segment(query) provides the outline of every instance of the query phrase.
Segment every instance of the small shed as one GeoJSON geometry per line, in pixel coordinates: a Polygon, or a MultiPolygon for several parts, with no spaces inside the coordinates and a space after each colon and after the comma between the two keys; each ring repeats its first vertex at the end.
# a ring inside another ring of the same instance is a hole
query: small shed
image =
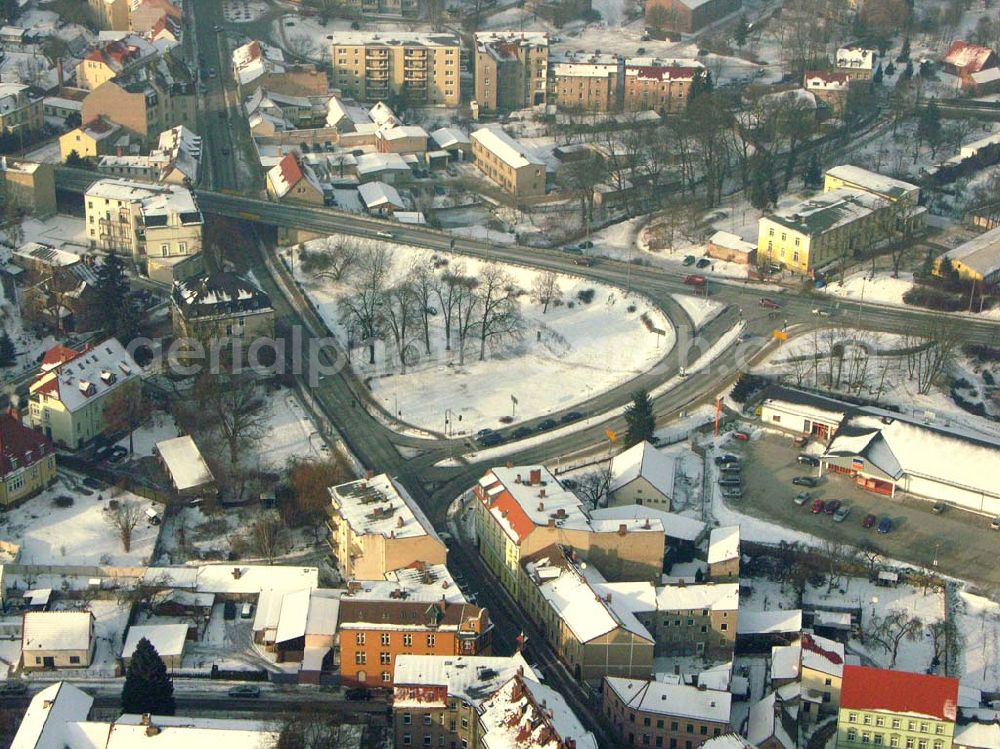
{"type": "Polygon", "coordinates": [[[717,231],[709,240],[707,251],[707,256],[728,262],[746,265],[753,265],[756,261],[756,245],[746,241],[732,233],[724,231],[717,231]]]}
{"type": "Polygon", "coordinates": [[[216,491],[214,478],[203,457],[190,435],[160,441],[156,445],[161,464],[168,475],[175,490],[181,497],[196,497],[214,495],[216,491]]]}
{"type": "Polygon", "coordinates": [[[127,669],[140,640],[145,639],[151,643],[164,662],[168,669],[181,668],[184,647],[188,634],[188,626],[182,623],[172,624],[134,625],[130,627],[121,653],[123,667],[127,669]]]}

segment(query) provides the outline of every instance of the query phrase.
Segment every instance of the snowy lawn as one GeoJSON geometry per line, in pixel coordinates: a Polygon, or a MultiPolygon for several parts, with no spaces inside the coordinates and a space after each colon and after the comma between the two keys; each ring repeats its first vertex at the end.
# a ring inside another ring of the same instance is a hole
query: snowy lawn
{"type": "MultiPolygon", "coordinates": [[[[177,426],[171,414],[161,411],[154,411],[147,422],[134,431],[131,438],[135,458],[150,456],[154,455],[153,449],[158,442],[177,437],[181,432],[177,426]]],[[[127,435],[116,444],[128,449],[131,440],[127,435]]]]}
{"type": "MultiPolygon", "coordinates": [[[[99,493],[79,487],[77,476],[60,471],[58,483],[19,506],[0,515],[0,538],[21,545],[21,563],[30,564],[90,565],[107,564],[125,566],[145,563],[152,552],[160,526],[151,526],[143,516],[133,531],[130,550],[126,553],[118,536],[105,520],[103,510],[111,497],[110,492],[99,493]],[[57,507],[56,497],[72,497],[73,503],[68,507],[57,507]]],[[[127,492],[123,492],[114,497],[119,501],[134,501],[143,511],[154,506],[152,502],[127,492]]]]}
{"type": "Polygon", "coordinates": [[[269,396],[270,410],[268,435],[260,442],[261,450],[260,461],[265,465],[273,469],[283,469],[290,459],[320,459],[329,456],[329,448],[319,434],[298,398],[291,390],[283,388],[269,396]]]}
{"type": "Polygon", "coordinates": [[[681,306],[691,319],[696,329],[701,327],[711,321],[727,306],[721,302],[704,297],[680,294],[671,294],[672,298],[681,306]]]}
{"type": "MultiPolygon", "coordinates": [[[[461,418],[459,433],[500,426],[500,418],[512,416],[513,398],[517,399],[515,420],[529,419],[564,409],[623,383],[651,368],[672,348],[674,332],[666,317],[641,296],[624,301],[615,289],[571,276],[557,276],[559,302],[550,304],[547,314],[531,296],[539,273],[516,266],[504,266],[518,293],[516,307],[524,322],[520,339],[505,338],[488,347],[481,362],[479,340],[470,334],[462,363],[454,330],[452,351],[445,351],[443,314],[430,316],[431,355],[426,357],[417,319],[412,322],[407,371],[401,373],[398,354],[388,335],[376,344],[376,365],[368,365],[367,349],[355,348],[351,364],[367,379],[373,395],[387,411],[416,426],[442,431],[446,410],[461,418]],[[649,331],[641,318],[645,314],[655,327],[668,332],[663,337],[649,331]],[[591,291],[591,302],[581,301],[591,291]]],[[[295,262],[295,274],[330,328],[344,341],[347,337],[338,307],[340,300],[350,295],[352,282],[312,278],[295,262]]],[[[411,266],[432,267],[432,253],[417,248],[393,246],[388,285],[400,281],[411,266]]],[[[481,279],[485,264],[477,260],[450,258],[436,255],[439,274],[445,262],[452,273],[462,267],[466,276],[481,279]]],[[[323,252],[328,240],[318,240],[305,244],[310,251],[323,252]]]]}
{"type": "Polygon", "coordinates": [[[955,619],[955,623],[964,640],[961,668],[958,674],[963,685],[991,692],[1000,691],[1000,605],[986,598],[961,591],[955,619]]]}

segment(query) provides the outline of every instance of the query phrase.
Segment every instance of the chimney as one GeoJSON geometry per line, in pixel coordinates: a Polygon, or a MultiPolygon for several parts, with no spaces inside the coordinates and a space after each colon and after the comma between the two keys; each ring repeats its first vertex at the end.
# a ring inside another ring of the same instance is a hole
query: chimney
{"type": "MultiPolygon", "coordinates": [[[[515,639],[515,652],[521,652],[527,639],[522,630],[515,639]]],[[[523,667],[519,667],[519,671],[523,673],[523,667]]]]}
{"type": "Polygon", "coordinates": [[[145,732],[146,737],[154,737],[160,733],[160,728],[154,725],[147,725],[145,732]]]}
{"type": "Polygon", "coordinates": [[[141,717],[140,724],[144,726],[150,726],[151,715],[148,713],[144,713],[141,717]]]}
{"type": "Polygon", "coordinates": [[[650,523],[650,519],[647,517],[643,526],[644,530],[649,530],[651,527],[650,523]]]}
{"type": "Polygon", "coordinates": [[[538,512],[544,511],[545,507],[543,502],[540,501],[538,504],[537,509],[538,512]]]}
{"type": "Polygon", "coordinates": [[[347,589],[349,595],[360,592],[362,588],[361,583],[353,580],[348,582],[347,589]]]}
{"type": "Polygon", "coordinates": [[[398,516],[397,518],[396,527],[398,528],[402,528],[404,524],[404,520],[402,516],[398,516]]]}
{"type": "Polygon", "coordinates": [[[58,82],[58,90],[61,95],[64,87],[64,74],[63,61],[61,57],[56,61],[57,78],[58,82]]]}
{"type": "Polygon", "coordinates": [[[371,480],[374,476],[374,472],[371,470],[366,470],[365,473],[365,479],[367,480],[371,480]]]}
{"type": "Polygon", "coordinates": [[[539,497],[543,497],[543,499],[546,495],[546,491],[545,488],[541,488],[539,491],[539,497]]]}
{"type": "Polygon", "coordinates": [[[537,485],[541,483],[541,468],[534,468],[530,470],[529,476],[530,484],[533,485],[537,485]]]}
{"type": "Polygon", "coordinates": [[[522,482],[522,477],[520,473],[517,473],[515,479],[515,484],[521,484],[522,482]]]}
{"type": "Polygon", "coordinates": [[[612,601],[612,594],[611,592],[607,592],[604,598],[605,602],[610,605],[612,601]]]}
{"type": "Polygon", "coordinates": [[[547,521],[547,527],[552,528],[556,527],[555,526],[555,520],[554,518],[550,516],[547,521]]]}
{"type": "Polygon", "coordinates": [[[620,523],[618,530],[618,534],[621,536],[625,536],[627,533],[627,525],[623,523],[621,525],[620,523]]]}
{"type": "Polygon", "coordinates": [[[232,570],[232,575],[234,579],[235,580],[239,580],[242,575],[242,569],[237,567],[232,570]]]}

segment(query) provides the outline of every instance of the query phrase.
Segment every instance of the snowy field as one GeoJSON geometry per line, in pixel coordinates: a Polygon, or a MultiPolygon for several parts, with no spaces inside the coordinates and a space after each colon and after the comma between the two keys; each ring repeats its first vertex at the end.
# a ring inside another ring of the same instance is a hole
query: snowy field
{"type": "MultiPolygon", "coordinates": [[[[130,552],[125,552],[116,533],[105,521],[103,511],[111,497],[110,492],[101,493],[83,489],[76,475],[60,470],[58,483],[18,507],[6,511],[0,518],[0,538],[21,545],[20,562],[27,564],[87,565],[110,564],[122,566],[146,563],[152,551],[160,528],[147,523],[144,515],[133,531],[130,552]],[[56,506],[55,499],[61,496],[73,497],[73,505],[65,508],[56,506]]],[[[137,503],[142,511],[154,506],[152,502],[127,492],[122,492],[115,497],[119,502],[130,501],[137,503]]]]}
{"type": "Polygon", "coordinates": [[[680,294],[672,294],[671,297],[681,306],[691,319],[696,329],[705,325],[715,318],[725,307],[724,303],[704,297],[680,294]]]}
{"type": "Polygon", "coordinates": [[[964,639],[961,669],[959,675],[963,685],[978,688],[984,691],[995,692],[1000,691],[1000,605],[986,598],[966,592],[960,592],[955,622],[964,639]]]}
{"type": "MultiPolygon", "coordinates": [[[[643,298],[622,299],[616,290],[571,276],[558,276],[560,304],[552,303],[545,314],[530,292],[538,277],[536,271],[505,265],[513,283],[521,292],[516,303],[525,323],[521,340],[506,340],[479,361],[479,340],[467,342],[464,365],[456,351],[445,352],[442,315],[431,315],[431,356],[425,356],[416,321],[412,322],[417,360],[402,375],[393,348],[380,341],[376,347],[376,366],[367,365],[367,350],[354,349],[352,365],[368,380],[373,394],[386,409],[412,425],[437,430],[443,429],[445,411],[462,416],[461,431],[468,432],[499,425],[499,418],[512,415],[513,397],[517,399],[516,420],[529,419],[566,408],[631,379],[656,364],[673,345],[673,330],[665,316],[643,298]],[[646,313],[655,327],[668,332],[664,337],[650,332],[639,318],[646,313]],[[593,288],[593,300],[588,304],[578,300],[578,294],[593,288]]],[[[297,261],[294,271],[329,326],[344,340],[347,331],[339,318],[338,303],[350,290],[351,284],[306,277],[297,261]]],[[[431,265],[432,253],[414,248],[396,246],[392,255],[391,282],[400,280],[410,265],[431,265]]],[[[484,264],[474,260],[447,259],[452,273],[462,266],[466,276],[481,277],[484,264]]],[[[326,239],[305,244],[310,251],[323,251],[326,239]]]]}
{"type": "Polygon", "coordinates": [[[283,469],[290,459],[320,459],[329,456],[329,448],[319,434],[298,398],[291,390],[281,389],[269,398],[270,410],[268,435],[261,441],[262,448],[260,458],[262,464],[275,470],[283,469]]]}

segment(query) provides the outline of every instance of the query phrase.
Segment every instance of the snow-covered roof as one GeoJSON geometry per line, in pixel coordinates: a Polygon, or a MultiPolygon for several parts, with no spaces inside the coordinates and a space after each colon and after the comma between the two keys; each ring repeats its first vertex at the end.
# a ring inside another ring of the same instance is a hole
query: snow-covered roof
{"type": "Polygon", "coordinates": [[[788,749],[796,749],[798,742],[797,729],[792,736],[793,721],[788,719],[797,717],[798,710],[792,701],[798,696],[800,689],[798,683],[793,683],[773,692],[751,705],[746,734],[752,745],[761,745],[774,736],[778,745],[788,749]]]}
{"type": "Polygon", "coordinates": [[[544,162],[531,152],[528,148],[511,137],[498,126],[490,126],[478,129],[472,133],[471,138],[506,164],[512,168],[517,169],[532,165],[544,166],[544,162]]]}
{"type": "Polygon", "coordinates": [[[418,211],[398,211],[398,210],[393,213],[393,218],[400,223],[415,225],[424,225],[427,223],[426,218],[422,212],[418,211]]]}
{"type": "Polygon", "coordinates": [[[1000,721],[985,723],[973,722],[957,724],[954,731],[953,745],[959,747],[965,747],[969,749],[995,749],[1000,746],[1000,721]]]}
{"type": "Polygon", "coordinates": [[[811,70],[805,72],[804,79],[804,86],[806,90],[848,91],[851,81],[850,75],[845,72],[837,72],[829,70],[811,70]]]}
{"type": "Polygon", "coordinates": [[[36,262],[51,266],[64,267],[79,263],[81,259],[79,255],[59,249],[49,244],[31,241],[24,244],[13,251],[12,256],[23,260],[36,262]]]}
{"type": "Polygon", "coordinates": [[[399,140],[407,138],[421,138],[425,139],[429,136],[425,129],[417,125],[397,125],[389,127],[381,128],[378,133],[380,138],[387,141],[399,140]]]}
{"type": "Polygon", "coordinates": [[[813,634],[804,634],[801,641],[802,668],[811,670],[839,678],[842,677],[845,663],[845,648],[843,643],[813,634]]]}
{"type": "Polygon", "coordinates": [[[357,157],[356,173],[360,176],[386,171],[403,172],[410,172],[410,167],[399,153],[366,153],[357,157]]]}
{"type": "Polygon", "coordinates": [[[538,679],[521,654],[517,652],[508,657],[432,655],[420,655],[402,654],[395,658],[393,680],[394,684],[393,709],[444,706],[447,699],[438,700],[435,695],[420,687],[436,686],[446,688],[446,696],[460,699],[476,707],[519,673],[529,679],[538,679]]]}
{"type": "Polygon", "coordinates": [[[494,467],[479,479],[479,484],[489,498],[491,513],[511,539],[518,542],[537,526],[547,526],[551,520],[557,527],[584,530],[591,529],[590,519],[584,509],[582,500],[573,493],[563,488],[545,466],[494,467]],[[537,478],[537,483],[532,483],[532,477],[537,478]]]}
{"type": "Polygon", "coordinates": [[[181,218],[182,223],[201,222],[201,215],[191,191],[178,185],[163,185],[124,179],[105,178],[94,183],[87,189],[86,196],[136,204],[145,218],[176,215],[181,218]]]}
{"type": "Polygon", "coordinates": [[[624,73],[626,80],[633,78],[637,80],[672,81],[692,81],[697,73],[704,69],[704,65],[699,61],[691,59],[664,59],[653,57],[631,57],[624,60],[624,73]]]}
{"type": "Polygon", "coordinates": [[[993,276],[1000,274],[1000,226],[973,238],[944,253],[943,257],[947,257],[954,261],[959,261],[967,267],[978,273],[988,280],[993,276]]]}
{"type": "Polygon", "coordinates": [[[184,623],[174,624],[132,625],[129,630],[121,652],[122,658],[131,658],[140,640],[145,639],[151,643],[160,656],[182,655],[189,627],[184,623]]]}
{"type": "Polygon", "coordinates": [[[343,596],[355,600],[396,600],[419,601],[430,603],[443,600],[450,603],[463,603],[467,600],[444,564],[428,565],[420,563],[416,565],[386,572],[383,580],[351,580],[343,596]]]}
{"type": "Polygon", "coordinates": [[[150,152],[150,157],[161,164],[161,179],[166,177],[171,172],[175,170],[179,172],[193,183],[197,181],[202,149],[202,139],[182,124],[160,133],[157,148],[150,152]]]}
{"type": "Polygon", "coordinates": [[[384,473],[370,478],[353,481],[329,488],[334,510],[351,528],[356,536],[380,535],[386,538],[404,539],[428,535],[438,538],[432,524],[403,486],[384,473]]]}
{"type": "Polygon", "coordinates": [[[94,698],[80,689],[66,682],[57,682],[44,688],[32,697],[30,704],[22,719],[20,725],[11,745],[11,749],[64,749],[68,744],[69,724],[74,721],[85,720],[91,709],[94,698]]]}
{"type": "Polygon", "coordinates": [[[402,31],[392,30],[375,32],[363,31],[338,31],[333,33],[329,41],[331,46],[349,46],[362,45],[380,47],[414,46],[435,47],[460,47],[460,38],[453,33],[438,32],[402,31]]]}
{"type": "Polygon", "coordinates": [[[430,136],[441,150],[470,144],[470,138],[464,131],[459,128],[450,126],[446,126],[430,132],[430,136]]]}
{"type": "Polygon", "coordinates": [[[740,531],[739,526],[727,526],[713,529],[710,534],[707,560],[709,564],[714,564],[740,557],[740,531]]]}
{"type": "Polygon", "coordinates": [[[769,220],[793,230],[809,236],[818,236],[837,228],[857,221],[868,216],[881,206],[882,202],[880,198],[865,192],[845,187],[820,194],[762,217],[761,221],[769,220]]]}
{"type": "Polygon", "coordinates": [[[842,47],[837,49],[835,59],[837,67],[864,70],[872,70],[877,52],[873,49],[856,45],[842,47]]]}
{"type": "Polygon", "coordinates": [[[641,712],[683,717],[716,723],[728,723],[730,719],[731,703],[731,694],[727,691],[710,690],[683,684],[675,684],[637,679],[606,676],[606,683],[630,710],[641,712]]]}
{"type": "Polygon", "coordinates": [[[280,161],[267,172],[267,179],[276,197],[280,199],[286,195],[293,188],[303,180],[309,181],[318,190],[322,190],[315,177],[308,177],[313,172],[308,165],[301,162],[296,153],[289,152],[280,161]]]}
{"type": "Polygon", "coordinates": [[[593,735],[586,729],[558,691],[526,677],[515,676],[481,704],[480,720],[483,730],[481,737],[484,746],[490,749],[506,749],[516,747],[530,747],[534,749],[564,749],[571,738],[575,743],[576,749],[598,749],[598,745],[593,735]]]}
{"type": "Polygon", "coordinates": [[[386,206],[391,206],[395,208],[403,208],[406,207],[398,192],[392,185],[379,181],[364,183],[358,186],[358,193],[366,208],[370,210],[386,206]]]}
{"type": "Polygon", "coordinates": [[[143,581],[148,584],[191,589],[204,593],[257,594],[267,590],[287,591],[318,587],[318,568],[305,566],[255,565],[229,563],[204,565],[197,567],[148,567],[143,576],[143,581]]]}
{"type": "Polygon", "coordinates": [[[694,541],[704,532],[706,525],[702,521],[682,515],[661,510],[644,505],[623,505],[611,507],[594,509],[590,512],[592,524],[615,521],[648,519],[659,522],[663,527],[664,532],[667,537],[685,541],[694,541]]]}
{"type": "Polygon", "coordinates": [[[957,39],[948,50],[942,60],[943,63],[954,67],[966,73],[974,73],[988,66],[995,66],[995,57],[992,50],[987,47],[968,43],[957,39]],[[990,65],[991,59],[994,64],[990,65]]]}
{"type": "Polygon", "coordinates": [[[756,250],[756,244],[742,239],[742,237],[732,233],[720,230],[716,232],[710,237],[709,242],[714,245],[738,252],[747,254],[756,250]]]}
{"type": "Polygon", "coordinates": [[[474,32],[474,45],[478,53],[487,54],[498,60],[511,59],[516,59],[518,48],[537,49],[547,48],[549,43],[548,33],[543,31],[526,31],[494,30],[474,32]]]}
{"type": "Polygon", "coordinates": [[[262,291],[256,283],[247,277],[231,271],[222,271],[175,282],[172,291],[172,300],[187,319],[204,317],[237,315],[243,313],[253,313],[271,310],[271,303],[269,295],[262,291]]]}
{"type": "Polygon", "coordinates": [[[737,633],[748,635],[785,633],[791,632],[796,633],[802,630],[802,611],[798,609],[775,609],[758,611],[741,609],[737,627],[737,633]]]}
{"type": "Polygon", "coordinates": [[[549,55],[549,64],[551,73],[556,76],[575,77],[606,77],[610,75],[616,75],[621,65],[621,58],[614,54],[608,53],[579,53],[567,50],[549,55]]]}
{"type": "Polygon", "coordinates": [[[710,738],[705,742],[700,745],[702,749],[755,749],[755,747],[744,737],[736,733],[730,733],[710,738]]]}
{"type": "Polygon", "coordinates": [[[791,680],[799,678],[802,650],[800,643],[792,645],[772,646],[771,653],[771,662],[770,679],[775,680],[791,680]]]}
{"type": "Polygon", "coordinates": [[[177,490],[182,491],[198,487],[213,482],[214,478],[198,448],[189,434],[155,443],[157,450],[166,467],[177,490]]]}
{"type": "Polygon", "coordinates": [[[75,412],[95,398],[104,396],[141,375],[142,371],[119,341],[114,338],[110,338],[64,361],[50,370],[39,375],[30,387],[32,394],[44,393],[46,397],[60,401],[68,411],[75,412]]]}
{"type": "Polygon", "coordinates": [[[284,56],[282,50],[257,40],[253,40],[234,49],[232,53],[232,63],[235,75],[241,85],[247,85],[267,73],[275,72],[279,73],[284,71],[284,56]]]}
{"type": "Polygon", "coordinates": [[[613,458],[611,464],[611,477],[608,491],[614,493],[639,478],[643,478],[665,497],[670,498],[673,494],[675,471],[675,460],[659,451],[649,441],[644,441],[631,447],[613,458]]]}
{"type": "Polygon", "coordinates": [[[177,716],[159,716],[123,715],[111,723],[91,721],[73,723],[68,728],[71,749],[133,749],[153,743],[160,749],[218,749],[222,747],[253,747],[257,749],[268,749],[277,743],[278,734],[273,722],[177,716]]]}
{"type": "Polygon", "coordinates": [[[826,171],[826,175],[842,181],[855,188],[890,199],[897,199],[907,196],[919,194],[919,188],[915,185],[853,165],[846,164],[830,168],[826,171]]]}
{"type": "MultiPolygon", "coordinates": [[[[659,610],[680,611],[704,609],[716,611],[733,611],[738,609],[739,601],[739,583],[724,583],[722,584],[709,584],[666,586],[657,590],[657,605],[659,610]]],[[[742,623],[742,614],[740,619],[742,623]]]]}
{"type": "Polygon", "coordinates": [[[89,649],[91,641],[93,615],[88,611],[38,611],[25,613],[23,617],[22,642],[22,651],[85,651],[89,649]]]}

